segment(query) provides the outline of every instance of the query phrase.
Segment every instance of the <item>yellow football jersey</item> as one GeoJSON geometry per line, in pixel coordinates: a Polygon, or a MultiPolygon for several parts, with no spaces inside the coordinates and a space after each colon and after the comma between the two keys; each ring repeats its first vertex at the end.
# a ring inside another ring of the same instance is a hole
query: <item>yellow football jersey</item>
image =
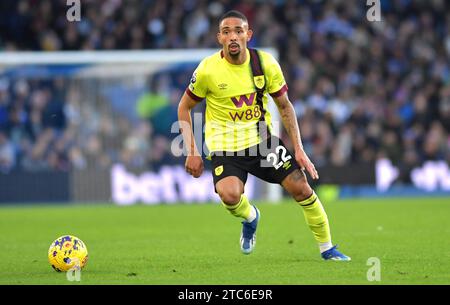
{"type": "MultiPolygon", "coordinates": [[[[206,98],[205,142],[210,152],[219,151],[239,151],[260,143],[262,138],[258,135],[257,125],[262,113],[256,99],[256,91],[250,64],[250,52],[246,49],[247,57],[246,62],[240,65],[235,65],[228,62],[220,51],[202,60],[194,72],[186,92],[190,97],[199,102],[206,98]]],[[[287,91],[287,86],[279,64],[271,54],[263,51],[258,51],[264,73],[266,87],[263,99],[264,117],[268,127],[271,131],[271,116],[267,107],[268,100],[266,93],[274,97],[280,96],[287,91]]]]}

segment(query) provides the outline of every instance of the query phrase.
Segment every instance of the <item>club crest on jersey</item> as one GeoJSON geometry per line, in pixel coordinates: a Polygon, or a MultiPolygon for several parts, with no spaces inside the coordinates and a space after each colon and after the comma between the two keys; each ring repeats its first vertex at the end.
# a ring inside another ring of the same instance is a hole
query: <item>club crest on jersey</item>
{"type": "Polygon", "coordinates": [[[254,76],[254,82],[255,86],[259,89],[262,89],[264,87],[265,83],[264,75],[259,75],[261,76],[254,76]]]}
{"type": "Polygon", "coordinates": [[[223,172],[223,165],[216,167],[215,170],[215,175],[218,176],[222,174],[223,172]]]}

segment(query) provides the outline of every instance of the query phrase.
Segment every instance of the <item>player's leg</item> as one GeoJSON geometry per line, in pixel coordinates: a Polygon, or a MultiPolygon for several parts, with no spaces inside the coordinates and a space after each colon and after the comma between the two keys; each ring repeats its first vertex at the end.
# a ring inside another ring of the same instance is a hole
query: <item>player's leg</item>
{"type": "Polygon", "coordinates": [[[249,170],[249,172],[262,179],[268,182],[281,184],[292,197],[302,206],[305,219],[318,243],[323,258],[327,259],[346,260],[351,259],[343,255],[332,246],[330,230],[328,219],[324,209],[319,199],[308,183],[306,177],[295,161],[295,157],[286,147],[281,139],[275,136],[271,136],[268,141],[262,143],[261,151],[267,148],[266,152],[260,154],[260,166],[254,166],[254,170],[249,170]]]}
{"type": "Polygon", "coordinates": [[[240,238],[240,243],[241,251],[245,254],[249,254],[254,250],[256,243],[256,231],[259,220],[259,211],[255,206],[251,205],[247,197],[244,193],[244,182],[235,176],[228,176],[215,183],[216,191],[219,195],[222,201],[223,206],[233,215],[244,219],[240,238]]]}
{"type": "Polygon", "coordinates": [[[350,257],[348,257],[336,250],[336,246],[333,246],[331,239],[330,228],[327,215],[318,197],[310,186],[303,171],[297,168],[284,179],[281,184],[285,189],[298,203],[303,209],[305,219],[318,243],[321,254],[324,259],[339,260],[350,260],[350,257]]]}
{"type": "Polygon", "coordinates": [[[241,250],[244,254],[248,254],[252,252],[256,243],[256,230],[259,219],[259,211],[255,206],[251,205],[247,197],[244,193],[244,187],[247,177],[247,172],[237,164],[239,161],[234,157],[226,157],[212,156],[213,174],[213,178],[216,191],[222,200],[222,204],[233,216],[243,218],[242,226],[242,230],[240,238],[240,242],[241,250]]]}
{"type": "Polygon", "coordinates": [[[244,218],[245,221],[250,222],[254,220],[256,216],[256,213],[250,204],[248,199],[244,193],[244,184],[242,180],[236,176],[227,176],[218,181],[215,185],[216,191],[220,197],[223,205],[233,216],[244,218]]]}
{"type": "Polygon", "coordinates": [[[283,180],[282,185],[285,189],[303,209],[305,219],[319,245],[321,252],[328,250],[332,247],[330,230],[327,216],[319,199],[308,183],[305,174],[300,169],[296,169],[283,180]]]}

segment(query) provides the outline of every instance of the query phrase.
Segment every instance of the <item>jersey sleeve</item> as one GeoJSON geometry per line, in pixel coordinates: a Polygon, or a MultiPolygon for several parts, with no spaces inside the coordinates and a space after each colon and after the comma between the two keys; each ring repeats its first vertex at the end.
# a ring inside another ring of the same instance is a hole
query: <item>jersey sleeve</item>
{"type": "Polygon", "coordinates": [[[268,77],[267,82],[267,92],[273,97],[278,97],[284,94],[288,89],[283,73],[279,64],[276,60],[271,54],[267,54],[266,60],[266,72],[268,77]]]}
{"type": "Polygon", "coordinates": [[[186,90],[186,93],[193,99],[198,102],[202,101],[206,96],[207,92],[206,65],[204,59],[198,66],[195,71],[194,71],[189,84],[186,90]]]}

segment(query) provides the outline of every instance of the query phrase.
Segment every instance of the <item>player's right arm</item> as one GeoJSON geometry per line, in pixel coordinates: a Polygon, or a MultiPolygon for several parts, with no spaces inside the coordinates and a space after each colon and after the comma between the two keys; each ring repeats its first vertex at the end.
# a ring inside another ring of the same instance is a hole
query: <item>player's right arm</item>
{"type": "Polygon", "coordinates": [[[187,172],[196,178],[200,177],[204,169],[202,157],[201,156],[197,149],[192,127],[191,110],[199,103],[191,97],[185,92],[182,97],[179,104],[178,111],[178,117],[180,128],[183,138],[184,143],[186,150],[187,155],[185,164],[185,168],[187,172]]]}

